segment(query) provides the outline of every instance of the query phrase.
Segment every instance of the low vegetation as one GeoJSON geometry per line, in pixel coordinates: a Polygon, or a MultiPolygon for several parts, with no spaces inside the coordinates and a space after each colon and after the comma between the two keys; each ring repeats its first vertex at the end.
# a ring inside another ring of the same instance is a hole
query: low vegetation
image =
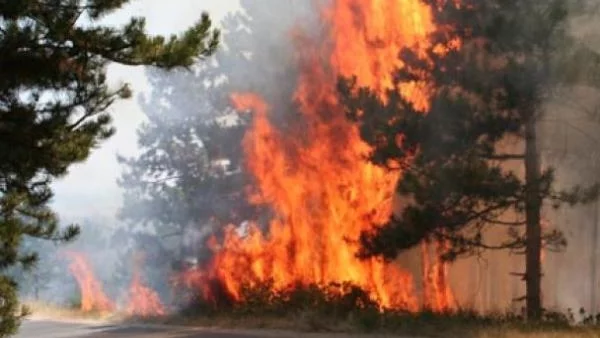
{"type": "Polygon", "coordinates": [[[243,301],[237,302],[223,301],[217,303],[195,300],[177,314],[168,318],[153,318],[152,322],[160,321],[165,324],[204,326],[224,328],[270,329],[331,334],[424,337],[464,337],[481,338],[504,337],[600,337],[600,326],[593,316],[585,316],[585,320],[578,322],[570,311],[566,314],[545,312],[542,320],[535,323],[526,323],[520,314],[497,314],[481,315],[465,309],[458,309],[442,313],[427,311],[416,313],[398,310],[388,310],[380,311],[378,304],[369,298],[366,292],[356,286],[347,283],[322,286],[312,285],[306,286],[294,285],[282,290],[275,290],[268,283],[244,290],[243,301]]]}
{"type": "Polygon", "coordinates": [[[351,283],[330,284],[325,286],[311,285],[295,285],[279,290],[274,289],[271,282],[244,288],[241,301],[235,302],[221,295],[218,302],[194,299],[172,316],[156,318],[132,318],[118,313],[82,312],[75,301],[67,305],[53,305],[37,301],[26,302],[32,317],[56,320],[130,322],[210,327],[224,329],[260,330],[269,335],[293,336],[295,332],[303,336],[326,337],[336,336],[377,337],[441,337],[494,338],[498,337],[533,338],[550,338],[554,337],[581,338],[600,336],[600,316],[588,315],[582,309],[576,314],[569,311],[565,314],[545,312],[542,320],[536,323],[526,323],[520,314],[491,314],[483,316],[472,311],[461,309],[440,313],[429,311],[414,313],[398,310],[380,311],[378,303],[370,299],[365,291],[351,283]]]}

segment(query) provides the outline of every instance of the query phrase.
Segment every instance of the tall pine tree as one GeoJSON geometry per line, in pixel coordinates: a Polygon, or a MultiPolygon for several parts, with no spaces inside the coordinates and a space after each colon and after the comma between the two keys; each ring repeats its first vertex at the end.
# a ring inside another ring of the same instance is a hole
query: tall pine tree
{"type": "Polygon", "coordinates": [[[195,65],[192,72],[169,72],[149,68],[147,75],[153,91],[141,103],[148,121],[140,127],[138,143],[141,153],[133,158],[120,158],[125,170],[119,183],[125,193],[120,215],[136,232],[140,224],[151,230],[150,235],[139,233],[139,245],[161,253],[162,260],[147,260],[153,270],[162,271],[166,262],[177,262],[193,256],[202,260],[212,253],[204,244],[208,235],[216,234],[218,238],[227,224],[239,224],[246,220],[256,220],[266,213],[265,208],[259,208],[248,201],[247,188],[251,183],[251,178],[245,170],[242,143],[251,116],[247,113],[237,114],[230,106],[230,94],[237,92],[258,92],[270,102],[275,102],[274,111],[294,111],[289,102],[279,98],[292,96],[295,82],[290,80],[296,73],[290,54],[273,51],[288,50],[293,42],[288,35],[295,18],[310,10],[311,6],[291,7],[290,1],[272,0],[241,0],[240,5],[241,11],[228,14],[221,23],[223,47],[216,52],[210,63],[195,65]],[[220,170],[219,164],[226,164],[225,171],[220,170]],[[149,241],[160,244],[148,246],[149,241]],[[192,241],[190,234],[198,235],[192,241]]]}
{"type": "Polygon", "coordinates": [[[203,15],[199,21],[179,37],[148,36],[145,31],[145,20],[133,17],[124,27],[116,28],[99,25],[98,20],[128,3],[128,0],[10,0],[0,2],[0,154],[2,158],[0,165],[0,288],[0,337],[16,332],[21,317],[16,296],[16,282],[1,271],[18,264],[30,266],[36,261],[36,253],[19,251],[20,244],[25,236],[57,241],[71,240],[80,231],[74,225],[61,231],[56,217],[47,205],[52,196],[50,184],[53,179],[65,175],[70,164],[86,160],[93,147],[113,134],[110,117],[106,111],[117,99],[130,97],[131,92],[127,84],[111,89],[106,83],[106,65],[113,62],[129,65],[149,65],[167,69],[190,66],[197,60],[212,54],[218,44],[218,32],[212,29],[208,15],[203,15]]]}
{"type": "Polygon", "coordinates": [[[384,102],[367,88],[356,88],[352,80],[340,81],[340,91],[351,118],[359,121],[363,139],[375,148],[370,159],[376,164],[393,167],[403,172],[396,191],[406,202],[401,212],[392,216],[389,222],[361,235],[362,256],[395,257],[399,251],[413,246],[424,240],[437,240],[449,243],[443,258],[453,259],[459,256],[476,254],[485,249],[510,249],[526,254],[526,270],[523,276],[526,283],[527,318],[538,319],[542,313],[540,278],[542,244],[559,248],[567,243],[559,230],[541,229],[541,214],[545,201],[556,207],[563,203],[588,202],[596,197],[596,186],[586,189],[576,187],[569,192],[555,190],[553,169],[541,167],[536,124],[544,113],[544,103],[552,94],[556,83],[570,83],[581,78],[573,76],[573,69],[566,72],[565,65],[572,65],[574,59],[585,55],[597,60],[595,54],[572,39],[567,30],[568,6],[566,0],[536,1],[459,1],[423,1],[430,5],[439,31],[431,35],[432,44],[423,57],[410,50],[403,51],[400,56],[405,67],[395,73],[396,83],[418,81],[427,83],[431,95],[430,106],[424,111],[417,110],[413,104],[395,90],[388,93],[388,99],[384,102]],[[507,229],[507,239],[495,240],[485,236],[486,229],[497,225],[507,229]],[[455,46],[458,39],[461,47],[451,47],[440,54],[440,46],[455,46]]]}
{"type": "Polygon", "coordinates": [[[124,203],[119,213],[121,219],[132,225],[131,230],[137,232],[138,245],[148,247],[144,243],[152,240],[161,244],[153,246],[152,251],[163,251],[162,260],[149,262],[154,270],[161,270],[175,263],[179,265],[186,258],[202,256],[203,240],[221,225],[232,223],[238,224],[248,216],[248,205],[243,191],[248,181],[240,171],[242,154],[241,143],[249,116],[238,115],[227,107],[231,76],[230,72],[250,68],[251,61],[244,57],[243,50],[237,44],[246,40],[248,34],[245,30],[235,31],[237,27],[248,23],[240,13],[233,13],[228,15],[221,24],[224,42],[228,48],[219,49],[210,62],[194,65],[191,72],[166,72],[151,68],[146,72],[153,91],[140,102],[147,120],[138,130],[140,154],[130,158],[119,157],[119,161],[125,170],[118,183],[124,191],[124,203]],[[146,228],[139,232],[138,224],[146,228]]]}

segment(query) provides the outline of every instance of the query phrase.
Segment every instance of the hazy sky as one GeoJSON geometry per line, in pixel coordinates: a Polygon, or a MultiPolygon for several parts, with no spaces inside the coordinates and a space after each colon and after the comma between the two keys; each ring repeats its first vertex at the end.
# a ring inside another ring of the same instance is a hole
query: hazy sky
{"type": "MultiPolygon", "coordinates": [[[[130,83],[134,91],[134,98],[116,103],[111,109],[117,130],[116,135],[93,151],[87,162],[72,166],[68,175],[54,184],[55,194],[53,206],[63,220],[70,222],[86,218],[103,219],[108,223],[113,223],[115,214],[121,203],[121,192],[116,183],[121,170],[116,160],[116,154],[130,155],[135,154],[137,145],[136,132],[139,124],[144,118],[137,101],[137,96],[149,90],[144,73],[143,67],[128,67],[114,65],[109,67],[108,80],[117,84],[124,81],[130,83]]],[[[239,8],[238,0],[132,0],[127,6],[104,20],[108,23],[118,25],[125,23],[132,16],[142,16],[146,18],[148,31],[152,34],[171,34],[180,32],[200,18],[202,11],[207,11],[216,23],[228,12],[239,8]]]]}

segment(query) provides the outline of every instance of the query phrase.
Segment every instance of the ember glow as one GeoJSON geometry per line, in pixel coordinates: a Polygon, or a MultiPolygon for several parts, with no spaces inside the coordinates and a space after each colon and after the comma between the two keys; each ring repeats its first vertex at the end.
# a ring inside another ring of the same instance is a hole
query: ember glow
{"type": "MultiPolygon", "coordinates": [[[[416,312],[422,304],[441,310],[450,307],[452,297],[446,282],[447,267],[424,252],[425,278],[424,300],[420,303],[417,297],[412,275],[395,264],[388,264],[376,259],[362,261],[354,257],[359,247],[353,242],[361,232],[386,221],[393,211],[393,198],[398,174],[370,164],[365,159],[371,149],[360,139],[358,128],[347,119],[337,101],[336,83],[338,76],[357,76],[358,85],[371,87],[384,98],[385,91],[394,89],[390,73],[402,65],[397,57],[402,48],[418,49],[427,44],[426,35],[434,30],[428,7],[415,0],[366,1],[362,0],[333,0],[322,16],[329,29],[330,37],[317,41],[299,36],[298,53],[300,74],[293,99],[302,117],[302,122],[282,129],[271,122],[269,104],[253,93],[232,94],[233,107],[241,111],[253,111],[253,125],[244,140],[246,167],[255,178],[256,188],[249,198],[253,203],[269,205],[275,214],[268,227],[268,234],[263,234],[256,225],[251,225],[247,236],[242,237],[231,227],[227,231],[223,242],[218,246],[213,238],[212,245],[215,255],[210,265],[202,274],[210,279],[219,281],[231,298],[240,301],[242,286],[272,281],[275,288],[284,288],[295,283],[324,285],[333,282],[350,282],[363,288],[383,307],[402,308],[416,312]]],[[[418,107],[427,107],[427,97],[424,84],[402,84],[398,89],[418,107]]],[[[203,295],[211,294],[207,284],[203,284],[203,295]]]]}

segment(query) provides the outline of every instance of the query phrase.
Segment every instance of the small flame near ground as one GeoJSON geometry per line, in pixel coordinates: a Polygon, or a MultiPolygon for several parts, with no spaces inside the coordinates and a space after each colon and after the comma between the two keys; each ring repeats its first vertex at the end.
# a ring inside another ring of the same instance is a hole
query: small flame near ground
{"type": "MultiPolygon", "coordinates": [[[[80,308],[82,312],[114,312],[117,308],[112,300],[105,294],[101,284],[95,274],[88,259],[84,253],[72,251],[68,251],[63,254],[70,260],[69,269],[77,282],[80,292],[81,303],[80,308]]],[[[166,315],[166,312],[157,293],[145,285],[142,280],[140,272],[140,266],[143,261],[143,256],[139,255],[135,257],[132,279],[128,290],[127,303],[125,307],[125,312],[129,315],[133,316],[146,317],[166,315]]]]}
{"type": "Polygon", "coordinates": [[[70,261],[68,268],[76,280],[80,291],[80,309],[85,312],[97,311],[102,312],[111,312],[115,309],[115,305],[105,294],[101,284],[96,277],[94,272],[85,254],[73,251],[67,251],[63,253],[70,261]]]}
{"type": "MultiPolygon", "coordinates": [[[[399,308],[416,311],[420,308],[412,275],[396,264],[387,264],[377,259],[361,261],[355,257],[358,247],[353,241],[360,233],[386,221],[394,209],[394,195],[398,174],[373,165],[364,159],[372,149],[361,140],[357,126],[348,120],[338,102],[336,86],[338,76],[357,76],[358,85],[371,87],[385,100],[387,90],[398,90],[418,108],[426,108],[428,104],[427,85],[423,83],[405,83],[395,88],[391,75],[394,70],[403,66],[397,56],[404,47],[418,51],[428,44],[427,35],[435,29],[429,7],[416,0],[333,0],[323,12],[322,20],[329,28],[329,37],[312,39],[297,33],[299,78],[293,98],[302,117],[302,123],[286,128],[278,127],[269,120],[270,106],[259,95],[252,93],[233,94],[230,99],[237,110],[254,112],[252,125],[243,142],[247,170],[254,176],[256,187],[250,197],[251,202],[270,206],[276,215],[268,225],[268,235],[264,235],[257,224],[250,225],[246,237],[240,236],[233,227],[228,228],[221,244],[213,238],[210,243],[215,256],[207,269],[187,272],[201,277],[184,277],[189,281],[196,280],[206,300],[215,298],[213,290],[215,280],[235,302],[241,300],[243,288],[271,281],[275,289],[283,289],[295,283],[325,285],[337,282],[349,282],[362,288],[384,308],[399,308]]],[[[423,305],[441,311],[453,307],[454,302],[447,280],[447,266],[438,259],[439,255],[431,255],[424,243],[423,258],[423,305]]],[[[443,248],[444,243],[439,243],[436,252],[443,248]]]]}
{"type": "Polygon", "coordinates": [[[144,258],[143,254],[137,254],[134,259],[134,267],[132,280],[129,287],[129,296],[126,311],[129,315],[134,316],[149,317],[166,315],[165,309],[157,293],[142,282],[140,271],[140,266],[143,266],[144,258]]]}

